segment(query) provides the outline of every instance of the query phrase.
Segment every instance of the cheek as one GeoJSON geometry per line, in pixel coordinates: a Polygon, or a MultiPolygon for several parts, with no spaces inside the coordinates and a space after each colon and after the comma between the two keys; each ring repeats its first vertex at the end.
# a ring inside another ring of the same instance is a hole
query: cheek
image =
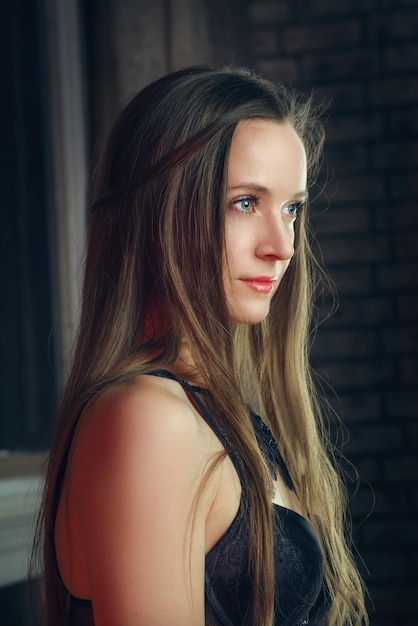
{"type": "Polygon", "coordinates": [[[224,253],[231,265],[234,259],[239,261],[246,252],[250,251],[254,245],[254,232],[253,227],[246,223],[246,220],[251,221],[250,218],[241,217],[241,220],[235,220],[232,216],[226,223],[225,234],[225,246],[224,253]]]}

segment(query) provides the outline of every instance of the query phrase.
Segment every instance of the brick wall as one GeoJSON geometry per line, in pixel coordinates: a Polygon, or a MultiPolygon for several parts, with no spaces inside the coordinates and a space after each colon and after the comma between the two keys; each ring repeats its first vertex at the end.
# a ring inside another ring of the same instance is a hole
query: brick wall
{"type": "Polygon", "coordinates": [[[273,80],[285,80],[303,89],[317,87],[317,99],[329,102],[326,158],[329,163],[327,191],[314,204],[316,230],[326,264],[338,288],[340,299],[338,312],[319,329],[314,356],[339,398],[339,403],[329,391],[331,402],[343,416],[351,437],[343,450],[362,475],[359,488],[351,503],[357,546],[370,572],[366,578],[375,606],[370,618],[373,626],[416,626],[418,622],[418,454],[418,315],[418,2],[414,0],[292,0],[263,1],[249,0],[252,52],[256,69],[273,80]]]}

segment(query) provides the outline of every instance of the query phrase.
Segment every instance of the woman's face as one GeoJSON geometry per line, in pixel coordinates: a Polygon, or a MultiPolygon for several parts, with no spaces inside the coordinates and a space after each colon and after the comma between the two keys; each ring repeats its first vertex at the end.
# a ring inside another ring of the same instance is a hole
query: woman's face
{"type": "Polygon", "coordinates": [[[239,122],[232,139],[228,169],[228,182],[224,256],[223,261],[223,279],[231,320],[238,323],[255,324],[261,322],[268,314],[271,300],[280,283],[294,253],[294,225],[298,211],[306,200],[306,156],[302,142],[290,124],[258,119],[250,119],[239,122]]]}

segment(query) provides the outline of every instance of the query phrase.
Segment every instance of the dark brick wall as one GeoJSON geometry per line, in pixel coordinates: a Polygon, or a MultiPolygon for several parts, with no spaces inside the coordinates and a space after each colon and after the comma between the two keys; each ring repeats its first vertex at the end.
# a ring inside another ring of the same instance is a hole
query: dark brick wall
{"type": "Polygon", "coordinates": [[[263,1],[249,0],[252,52],[256,69],[271,79],[287,81],[302,89],[316,87],[318,100],[329,102],[326,158],[329,163],[327,191],[314,203],[316,229],[326,264],[338,288],[340,299],[338,312],[319,329],[314,355],[339,397],[339,403],[330,391],[331,402],[342,415],[351,435],[343,451],[363,477],[352,503],[356,543],[371,575],[365,576],[376,608],[370,616],[372,626],[416,626],[418,622],[418,422],[418,313],[418,2],[414,0],[292,0],[263,1]]]}

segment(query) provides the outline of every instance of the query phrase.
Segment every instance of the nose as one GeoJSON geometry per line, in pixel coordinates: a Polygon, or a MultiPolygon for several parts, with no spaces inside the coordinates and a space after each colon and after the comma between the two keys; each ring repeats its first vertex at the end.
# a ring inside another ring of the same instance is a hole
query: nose
{"type": "Polygon", "coordinates": [[[294,224],[283,219],[281,215],[274,214],[268,217],[266,216],[259,225],[259,230],[257,234],[257,240],[256,253],[258,257],[270,260],[274,260],[289,261],[292,257],[294,253],[294,224]]]}

